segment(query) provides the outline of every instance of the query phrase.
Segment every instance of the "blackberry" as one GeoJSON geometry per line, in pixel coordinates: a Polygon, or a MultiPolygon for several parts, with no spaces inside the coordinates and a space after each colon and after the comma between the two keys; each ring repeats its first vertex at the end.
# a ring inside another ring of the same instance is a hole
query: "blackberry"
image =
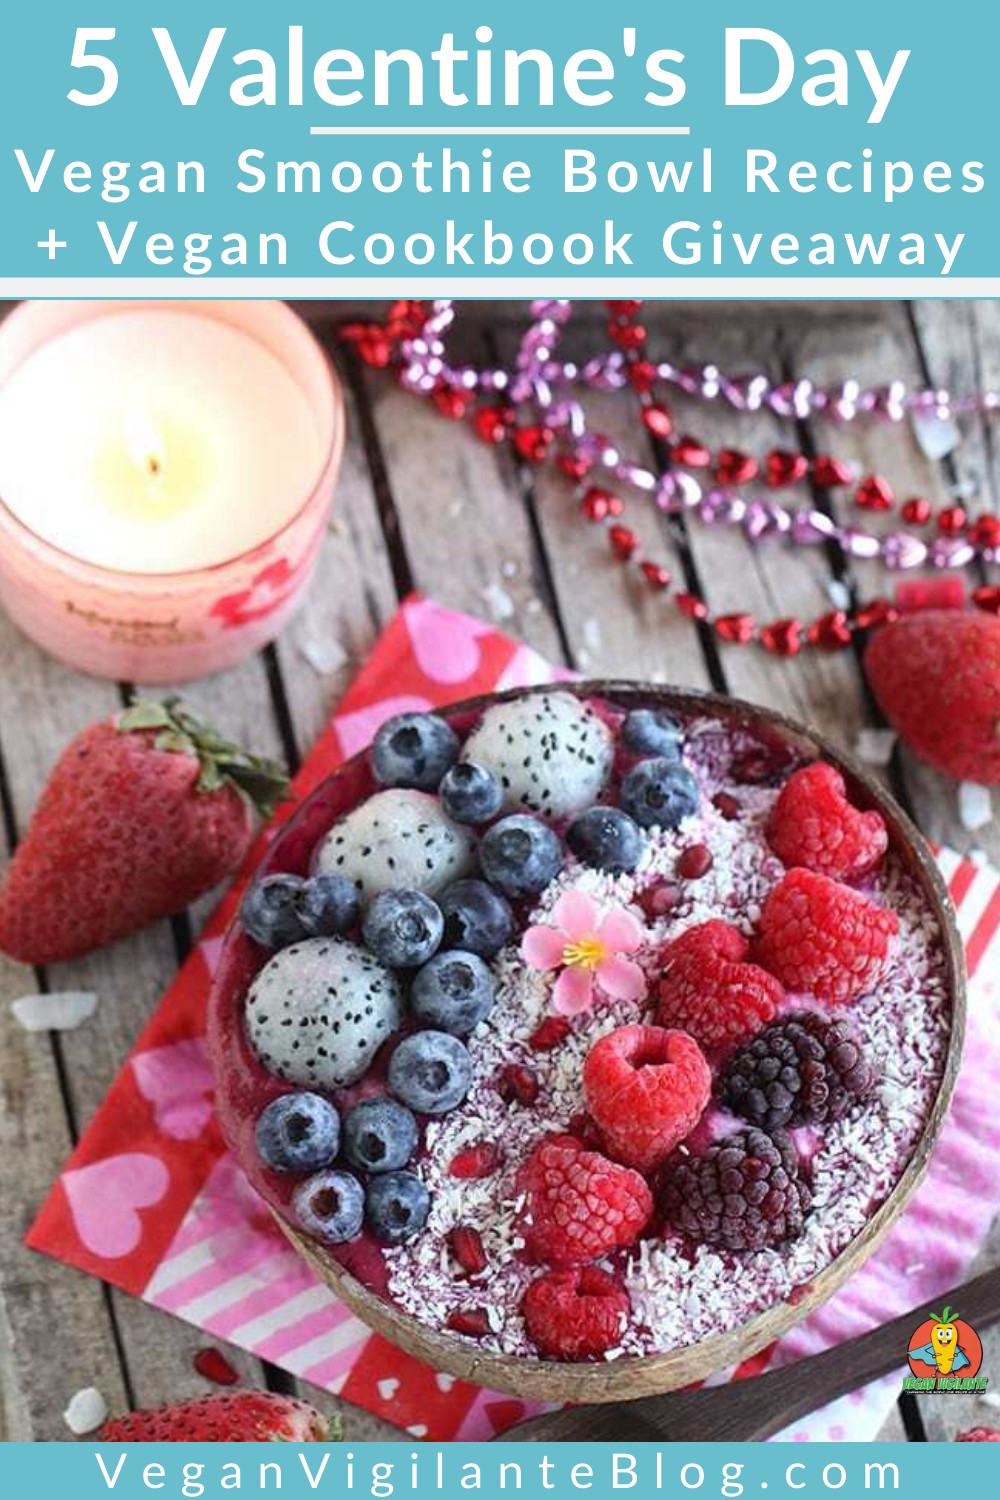
{"type": "Polygon", "coordinates": [[[853,1028],[844,1020],[802,1011],[773,1022],[737,1051],[730,1061],[722,1080],[722,1102],[735,1113],[769,1133],[786,1126],[829,1123],[843,1118],[855,1103],[870,1093],[876,1079],[853,1028]]]}
{"type": "Polygon", "coordinates": [[[665,1167],[661,1184],[660,1206],[666,1221],[694,1241],[733,1251],[757,1251],[790,1242],[800,1235],[811,1201],[811,1192],[800,1171],[791,1141],[783,1133],[773,1137],[753,1127],[715,1142],[701,1157],[676,1151],[665,1167]]]}

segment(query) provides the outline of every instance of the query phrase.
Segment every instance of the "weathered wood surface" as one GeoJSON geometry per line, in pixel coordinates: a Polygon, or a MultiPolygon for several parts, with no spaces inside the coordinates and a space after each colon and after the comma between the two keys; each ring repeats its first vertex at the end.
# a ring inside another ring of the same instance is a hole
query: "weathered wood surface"
{"type": "MultiPolygon", "coordinates": [[[[780,663],[756,651],[712,650],[695,627],[627,579],[609,556],[604,536],[576,519],[566,485],[522,469],[380,379],[349,368],[352,436],[339,489],[336,516],[307,605],[272,652],[185,694],[227,729],[293,761],[303,754],[401,596],[413,586],[452,606],[492,617],[549,657],[590,673],[721,687],[803,718],[850,749],[860,726],[876,722],[852,653],[780,663]],[[343,647],[344,663],[331,673],[317,668],[316,646],[332,639],[343,647]]],[[[91,959],[38,976],[0,960],[0,1146],[3,1176],[0,1194],[0,1438],[64,1438],[61,1412],[74,1389],[96,1381],[113,1406],[170,1399],[200,1388],[190,1362],[203,1337],[181,1323],[21,1248],[19,1239],[76,1137],[85,1127],[206,911],[206,903],[184,923],[164,924],[91,959]],[[38,986],[94,988],[102,1003],[88,1027],[59,1037],[29,1036],[12,1021],[7,1001],[38,986]]],[[[654,349],[668,357],[835,381],[849,374],[876,385],[895,374],[967,390],[1000,383],[1000,311],[994,303],[670,304],[649,312],[654,349]]],[[[25,824],[50,762],[71,734],[121,701],[118,687],[81,678],[45,658],[0,618],[0,840],[8,849],[25,824]]],[[[820,425],[798,434],[767,414],[740,418],[725,408],[677,402],[680,427],[756,452],[804,438],[890,475],[899,491],[943,499],[957,482],[976,487],[986,504],[1000,495],[1000,459],[989,423],[973,423],[955,458],[931,465],[906,427],[820,425]]],[[[763,616],[819,613],[834,572],[865,595],[879,587],[871,568],[843,569],[822,548],[786,558],[779,542],[751,551],[729,530],[672,529],[636,501],[633,508],[643,535],[675,572],[687,547],[690,567],[714,609],[745,607],[763,616]]],[[[958,821],[954,789],[900,752],[886,773],[892,787],[929,835],[1000,859],[1000,823],[969,836],[958,821]]],[[[924,1400],[893,1416],[881,1436],[940,1438],[993,1414],[974,1401],[924,1400]]],[[[468,309],[460,335],[462,352],[477,359],[510,354],[522,323],[516,307],[499,303],[485,318],[468,309]]],[[[593,423],[637,456],[652,460],[621,396],[589,401],[593,423]]],[[[599,307],[583,309],[566,345],[582,349],[603,317],[599,307]]],[[[353,1438],[402,1435],[352,1409],[348,1427],[353,1438]]],[[[325,338],[341,309],[312,303],[309,318],[325,338]]],[[[249,1380],[281,1379],[245,1356],[227,1351],[249,1380]]],[[[1000,1368],[1000,1334],[987,1335],[986,1373],[1000,1368]]],[[[1000,1259],[997,1235],[978,1264],[1000,1259]]],[[[326,1410],[340,1403],[310,1392],[326,1410]]]]}

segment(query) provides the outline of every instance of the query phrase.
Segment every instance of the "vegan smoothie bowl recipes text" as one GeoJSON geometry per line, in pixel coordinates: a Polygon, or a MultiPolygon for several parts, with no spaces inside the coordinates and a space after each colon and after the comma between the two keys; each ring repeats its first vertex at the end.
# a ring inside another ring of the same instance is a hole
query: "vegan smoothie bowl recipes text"
{"type": "Polygon", "coordinates": [[[805,730],[735,700],[610,683],[506,694],[435,715],[405,715],[383,727],[373,746],[318,789],[272,845],[227,940],[209,1012],[221,1123],[243,1166],[301,1252],[372,1326],[442,1369],[504,1389],[557,1400],[611,1399],[689,1383],[765,1345],[831,1293],[876,1245],[919,1179],[940,1125],[959,1058],[964,1000],[961,956],[945,895],[926,847],[885,793],[805,730]]]}

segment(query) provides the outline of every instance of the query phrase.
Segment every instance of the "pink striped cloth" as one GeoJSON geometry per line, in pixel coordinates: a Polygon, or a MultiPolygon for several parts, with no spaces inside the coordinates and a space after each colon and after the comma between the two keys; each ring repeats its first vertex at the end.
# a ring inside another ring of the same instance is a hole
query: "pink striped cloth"
{"type": "MultiPolygon", "coordinates": [[[[307,1270],[227,1154],[211,1113],[211,1078],[203,1051],[204,1002],[226,924],[238,898],[238,884],[212,921],[151,1020],[28,1233],[29,1244],[115,1284],[153,1304],[368,1409],[418,1437],[442,1440],[492,1437],[528,1413],[526,1403],[464,1384],[432,1370],[371,1333],[307,1270]]],[[[885,1243],[838,1295],[765,1353],[718,1379],[745,1376],[817,1351],[912,1308],[925,1307],[962,1278],[1000,1205],[1000,880],[994,870],[944,850],[938,858],[956,904],[971,974],[969,1040],[954,1103],[924,1184],[885,1243]]],[[[488,625],[414,597],[403,606],[302,770],[295,791],[304,796],[346,756],[365,745],[384,718],[401,710],[433,707],[490,689],[551,680],[554,671],[536,654],[488,625]]],[[[817,1414],[782,1436],[797,1440],[869,1440],[876,1435],[900,1389],[906,1351],[900,1350],[900,1373],[817,1414]]]]}

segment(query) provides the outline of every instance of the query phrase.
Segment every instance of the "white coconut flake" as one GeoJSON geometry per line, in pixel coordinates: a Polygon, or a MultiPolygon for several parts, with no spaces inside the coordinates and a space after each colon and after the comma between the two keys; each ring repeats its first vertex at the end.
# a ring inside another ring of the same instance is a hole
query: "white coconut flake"
{"type": "Polygon", "coordinates": [[[346,665],[349,659],[348,653],[336,637],[325,634],[321,636],[315,635],[299,640],[298,645],[299,652],[309,665],[321,676],[332,675],[346,665]]]}
{"type": "Polygon", "coordinates": [[[888,765],[898,738],[894,730],[881,728],[863,728],[858,733],[855,744],[857,754],[864,763],[881,767],[888,765]]]}
{"type": "Polygon", "coordinates": [[[103,1425],[108,1415],[108,1409],[105,1399],[96,1387],[90,1386],[79,1390],[72,1396],[63,1415],[66,1425],[75,1436],[83,1436],[96,1430],[103,1425]]]}
{"type": "Polygon", "coordinates": [[[973,782],[962,782],[958,790],[958,813],[962,825],[967,831],[974,832],[993,821],[993,811],[991,793],[989,788],[973,782]]]}
{"type": "Polygon", "coordinates": [[[19,998],[11,1002],[11,1009],[15,1018],[24,1029],[30,1032],[49,1031],[65,1031],[74,1029],[92,1016],[97,1008],[97,995],[91,992],[79,991],[36,993],[19,998]]]}

